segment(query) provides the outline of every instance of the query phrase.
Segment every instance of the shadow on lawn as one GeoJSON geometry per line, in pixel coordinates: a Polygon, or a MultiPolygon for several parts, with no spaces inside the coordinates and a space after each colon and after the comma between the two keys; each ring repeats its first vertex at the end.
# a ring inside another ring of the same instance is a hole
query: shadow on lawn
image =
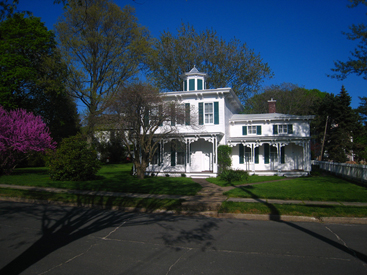
{"type": "Polygon", "coordinates": [[[253,186],[232,186],[239,188],[251,196],[252,198],[268,207],[270,211],[269,218],[270,220],[286,224],[287,225],[305,233],[326,243],[352,256],[357,258],[367,264],[367,255],[366,255],[339,243],[314,232],[294,223],[281,220],[281,214],[274,204],[269,203],[265,200],[260,198],[249,190],[253,186]]]}

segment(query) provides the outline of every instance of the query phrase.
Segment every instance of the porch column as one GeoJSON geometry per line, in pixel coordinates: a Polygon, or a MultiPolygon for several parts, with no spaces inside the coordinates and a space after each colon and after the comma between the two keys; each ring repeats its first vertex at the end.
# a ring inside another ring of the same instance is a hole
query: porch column
{"type": "Polygon", "coordinates": [[[282,170],[280,169],[281,161],[281,147],[279,142],[276,143],[277,147],[277,163],[276,170],[278,171],[282,170]]]}
{"type": "Polygon", "coordinates": [[[185,168],[186,172],[190,172],[191,170],[190,171],[191,165],[191,159],[190,155],[191,157],[190,146],[190,140],[188,139],[186,139],[186,148],[185,152],[186,156],[185,168]]]}
{"type": "Polygon", "coordinates": [[[218,168],[217,161],[218,160],[217,153],[217,136],[214,136],[213,141],[213,173],[217,173],[218,172],[218,168]]]}
{"type": "Polygon", "coordinates": [[[253,163],[252,171],[255,172],[255,145],[253,144],[251,144],[252,158],[252,165],[253,163]]]}

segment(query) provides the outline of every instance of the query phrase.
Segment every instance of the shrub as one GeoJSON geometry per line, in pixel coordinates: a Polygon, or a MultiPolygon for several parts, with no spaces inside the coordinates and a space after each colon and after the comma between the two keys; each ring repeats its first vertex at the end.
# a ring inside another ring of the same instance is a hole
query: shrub
{"type": "Polygon", "coordinates": [[[219,173],[221,173],[231,167],[232,163],[230,155],[231,155],[232,149],[230,146],[226,145],[220,145],[218,148],[218,159],[219,173]]]}
{"type": "Polygon", "coordinates": [[[96,174],[101,167],[100,163],[97,159],[97,152],[89,147],[85,138],[81,134],[64,139],[61,143],[60,148],[55,152],[50,154],[48,162],[50,174],[52,180],[64,180],[81,181],[94,179],[96,174]]]}
{"type": "Polygon", "coordinates": [[[220,175],[220,179],[225,181],[229,184],[227,185],[231,185],[233,181],[240,181],[247,180],[249,175],[248,176],[248,172],[243,170],[239,170],[227,169],[228,170],[224,170],[220,175]]]}

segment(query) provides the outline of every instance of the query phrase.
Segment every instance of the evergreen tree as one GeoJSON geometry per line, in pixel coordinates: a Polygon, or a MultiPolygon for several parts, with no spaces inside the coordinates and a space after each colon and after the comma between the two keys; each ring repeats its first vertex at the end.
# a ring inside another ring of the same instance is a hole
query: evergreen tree
{"type": "Polygon", "coordinates": [[[359,129],[358,116],[357,112],[351,108],[350,104],[351,102],[351,98],[343,85],[340,92],[337,96],[330,94],[326,95],[320,104],[318,110],[318,116],[315,122],[316,133],[318,133],[318,138],[322,141],[326,119],[327,121],[325,141],[325,150],[327,158],[328,159],[333,161],[342,163],[348,160],[347,156],[353,153],[353,137],[358,134],[359,129]]]}

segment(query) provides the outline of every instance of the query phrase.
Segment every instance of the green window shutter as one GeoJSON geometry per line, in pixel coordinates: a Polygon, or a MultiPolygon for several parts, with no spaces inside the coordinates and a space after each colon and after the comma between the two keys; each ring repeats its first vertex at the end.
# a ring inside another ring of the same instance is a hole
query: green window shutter
{"type": "Polygon", "coordinates": [[[278,134],[278,126],[277,125],[273,125],[273,133],[274,135],[278,134]]]}
{"type": "Polygon", "coordinates": [[[184,91],[187,91],[187,80],[185,80],[184,83],[184,91]]]}
{"type": "Polygon", "coordinates": [[[190,125],[190,103],[185,103],[185,125],[190,125]]]}
{"type": "Polygon", "coordinates": [[[195,90],[195,79],[189,79],[189,89],[190,91],[195,90]]]}
{"type": "Polygon", "coordinates": [[[239,163],[242,164],[244,163],[244,148],[243,144],[239,144],[239,163]]]}
{"type": "Polygon", "coordinates": [[[171,144],[171,166],[175,166],[176,162],[175,164],[175,159],[176,153],[173,142],[171,144]]]}
{"type": "Polygon", "coordinates": [[[203,125],[203,120],[204,122],[203,117],[203,103],[199,103],[199,125],[203,125]]]}
{"type": "Polygon", "coordinates": [[[163,126],[163,106],[161,105],[159,105],[159,115],[158,113],[159,117],[159,126],[163,126]]]}
{"type": "Polygon", "coordinates": [[[259,162],[259,147],[255,147],[255,163],[258,164],[259,162]]]}
{"type": "Polygon", "coordinates": [[[157,147],[157,151],[158,155],[157,153],[158,157],[158,164],[160,167],[161,163],[161,147],[159,143],[157,147]]]}
{"type": "Polygon", "coordinates": [[[219,102],[214,102],[214,124],[219,124],[219,102]]]}
{"type": "Polygon", "coordinates": [[[176,115],[175,113],[176,109],[175,111],[175,105],[172,105],[171,108],[171,126],[175,126],[176,115]]]}
{"type": "Polygon", "coordinates": [[[198,85],[197,90],[203,90],[203,84],[202,86],[203,82],[202,79],[198,79],[197,82],[197,87],[198,85]]]}
{"type": "Polygon", "coordinates": [[[242,135],[247,135],[247,126],[242,126],[242,135]]]}
{"type": "Polygon", "coordinates": [[[262,134],[261,131],[261,125],[260,125],[258,126],[257,127],[257,135],[261,135],[262,134]]]}
{"type": "Polygon", "coordinates": [[[292,124],[288,124],[288,134],[293,134],[293,128],[292,124]]]}
{"type": "Polygon", "coordinates": [[[281,147],[281,163],[285,163],[285,147],[281,147]]]}
{"type": "Polygon", "coordinates": [[[143,123],[144,127],[147,127],[149,124],[149,110],[147,107],[144,112],[144,116],[143,121],[144,119],[143,123]]]}
{"type": "Polygon", "coordinates": [[[264,162],[265,164],[269,164],[269,144],[265,143],[264,146],[264,162]]]}

